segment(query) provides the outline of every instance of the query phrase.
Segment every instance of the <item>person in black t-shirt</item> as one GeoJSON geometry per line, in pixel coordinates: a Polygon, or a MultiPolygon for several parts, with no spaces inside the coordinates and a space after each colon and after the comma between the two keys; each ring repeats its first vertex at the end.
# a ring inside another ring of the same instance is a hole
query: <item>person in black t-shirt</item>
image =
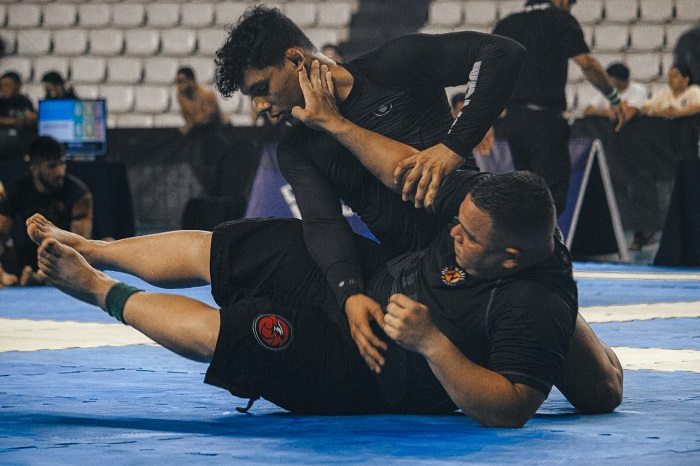
{"type": "Polygon", "coordinates": [[[57,71],[51,71],[44,74],[41,81],[45,91],[45,99],[51,100],[54,99],[76,99],[78,98],[74,91],[73,87],[67,87],[64,79],[57,71]]]}
{"type": "MultiPolygon", "coordinates": [[[[293,122],[292,108],[305,105],[297,74],[308,71],[314,58],[326,64],[336,83],[335,89],[342,115],[359,125],[410,145],[420,151],[396,167],[397,179],[405,172],[404,199],[412,196],[416,206],[433,203],[441,177],[459,167],[477,170],[471,151],[483,138],[508,101],[524,57],[524,48],[510,39],[474,32],[461,32],[434,36],[417,34],[397,38],[347,63],[339,64],[323,56],[297,26],[277,10],[258,7],[248,11],[233,29],[217,55],[217,86],[225,97],[238,90],[252,97],[259,112],[267,112],[271,117],[293,122]],[[467,93],[462,113],[455,119],[451,114],[444,87],[466,85],[467,93]]],[[[361,217],[375,237],[398,253],[424,248],[441,228],[430,213],[417,209],[377,181],[352,154],[327,135],[298,124],[288,130],[279,143],[277,156],[281,171],[293,189],[303,222],[305,240],[310,253],[325,275],[349,321],[352,333],[363,353],[369,355],[368,364],[375,367],[382,357],[373,345],[383,345],[370,330],[369,321],[381,318],[381,310],[377,303],[368,298],[351,231],[341,212],[340,198],[361,217]]]]}
{"type": "Polygon", "coordinates": [[[571,167],[568,145],[569,127],[562,114],[567,108],[565,92],[569,59],[573,60],[582,70],[586,78],[610,100],[618,131],[625,121],[625,114],[620,102],[620,96],[597,59],[590,53],[579,24],[569,11],[575,0],[528,0],[523,10],[505,17],[498,22],[493,33],[515,39],[527,49],[528,54],[509,104],[504,122],[515,168],[519,170],[530,170],[542,176],[547,182],[554,197],[558,215],[565,210],[571,167]]]}
{"type": "Polygon", "coordinates": [[[36,135],[37,114],[32,103],[28,97],[21,93],[22,82],[20,76],[15,72],[11,71],[3,74],[0,78],[0,160],[21,159],[29,145],[36,135]]]}
{"type": "MultiPolygon", "coordinates": [[[[29,147],[30,170],[31,174],[16,180],[8,184],[6,197],[0,203],[0,255],[6,274],[17,276],[20,285],[41,285],[41,279],[36,275],[37,265],[36,253],[37,247],[24,232],[23,226],[28,218],[38,212],[60,227],[90,239],[92,232],[93,206],[92,195],[87,187],[82,181],[66,172],[66,162],[63,145],[48,136],[40,136],[29,147]],[[14,240],[13,248],[7,247],[8,241],[12,236],[14,240]],[[13,236],[13,228],[18,231],[13,236]]],[[[8,283],[10,278],[6,276],[4,282],[8,283]]]]}

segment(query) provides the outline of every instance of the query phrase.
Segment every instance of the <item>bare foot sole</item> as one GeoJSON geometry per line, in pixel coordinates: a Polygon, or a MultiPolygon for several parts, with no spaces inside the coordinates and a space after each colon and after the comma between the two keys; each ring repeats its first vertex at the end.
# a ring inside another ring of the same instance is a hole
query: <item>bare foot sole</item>
{"type": "Polygon", "coordinates": [[[62,244],[80,251],[87,241],[86,239],[79,235],[59,228],[40,214],[35,214],[26,221],[27,232],[30,237],[37,245],[41,245],[43,240],[47,238],[51,238],[55,239],[62,244]]]}
{"type": "Polygon", "coordinates": [[[0,288],[2,288],[15,285],[18,281],[18,277],[16,275],[8,273],[0,266],[0,288]]]}
{"type": "Polygon", "coordinates": [[[117,281],[90,266],[83,256],[70,246],[62,244],[54,238],[45,238],[41,244],[38,251],[39,275],[48,283],[75,298],[87,303],[103,307],[106,294],[117,281]]]}

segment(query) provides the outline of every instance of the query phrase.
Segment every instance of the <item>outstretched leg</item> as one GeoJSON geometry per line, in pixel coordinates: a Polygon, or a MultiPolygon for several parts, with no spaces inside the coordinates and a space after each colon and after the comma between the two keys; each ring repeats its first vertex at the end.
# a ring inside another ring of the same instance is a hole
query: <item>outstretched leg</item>
{"type": "Polygon", "coordinates": [[[623,392],[623,370],[620,362],[613,350],[602,342],[598,338],[583,317],[579,314],[576,327],[565,362],[564,369],[559,381],[556,385],[574,407],[585,413],[591,414],[610,413],[622,402],[623,392]]]}
{"type": "Polygon", "coordinates": [[[177,231],[123,239],[111,242],[85,239],[81,236],[57,227],[40,214],[35,214],[26,221],[27,231],[31,239],[39,245],[47,238],[55,239],[59,242],[76,250],[93,266],[127,272],[157,286],[177,288],[210,283],[209,263],[210,259],[211,232],[203,231],[177,231]]]}
{"type": "MultiPolygon", "coordinates": [[[[219,311],[199,301],[182,296],[147,292],[138,292],[129,297],[124,307],[123,316],[125,322],[168,349],[186,358],[209,363],[213,354],[218,336],[220,322],[219,311]]],[[[47,283],[78,299],[98,306],[106,311],[106,298],[109,291],[118,282],[104,273],[95,269],[72,247],[62,244],[53,238],[45,238],[41,244],[38,253],[39,272],[47,283]]]]}

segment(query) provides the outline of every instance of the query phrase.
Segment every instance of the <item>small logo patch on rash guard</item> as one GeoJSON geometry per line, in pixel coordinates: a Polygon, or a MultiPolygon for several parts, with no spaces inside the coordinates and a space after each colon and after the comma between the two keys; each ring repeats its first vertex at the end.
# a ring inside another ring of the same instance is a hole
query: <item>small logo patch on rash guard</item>
{"type": "Polygon", "coordinates": [[[440,277],[443,283],[449,286],[455,286],[459,284],[464,281],[466,276],[466,272],[458,266],[452,266],[450,267],[446,267],[441,270],[441,275],[440,277]]]}
{"type": "Polygon", "coordinates": [[[391,100],[381,106],[373,112],[373,115],[378,117],[382,117],[390,113],[393,108],[393,104],[391,100]]]}
{"type": "Polygon", "coordinates": [[[280,351],[286,349],[291,342],[293,337],[291,324],[286,319],[280,316],[272,314],[262,314],[256,318],[253,324],[253,332],[258,343],[263,347],[269,350],[276,351],[280,351]]]}

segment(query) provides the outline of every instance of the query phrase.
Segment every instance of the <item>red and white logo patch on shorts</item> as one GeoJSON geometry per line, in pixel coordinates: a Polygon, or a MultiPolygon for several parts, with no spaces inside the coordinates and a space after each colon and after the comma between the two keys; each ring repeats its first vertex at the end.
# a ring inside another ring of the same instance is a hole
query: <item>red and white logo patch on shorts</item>
{"type": "Polygon", "coordinates": [[[292,340],[292,328],[290,324],[287,320],[280,316],[272,314],[262,314],[256,318],[253,324],[253,332],[259,344],[265,348],[274,351],[278,351],[286,349],[292,340]]]}

